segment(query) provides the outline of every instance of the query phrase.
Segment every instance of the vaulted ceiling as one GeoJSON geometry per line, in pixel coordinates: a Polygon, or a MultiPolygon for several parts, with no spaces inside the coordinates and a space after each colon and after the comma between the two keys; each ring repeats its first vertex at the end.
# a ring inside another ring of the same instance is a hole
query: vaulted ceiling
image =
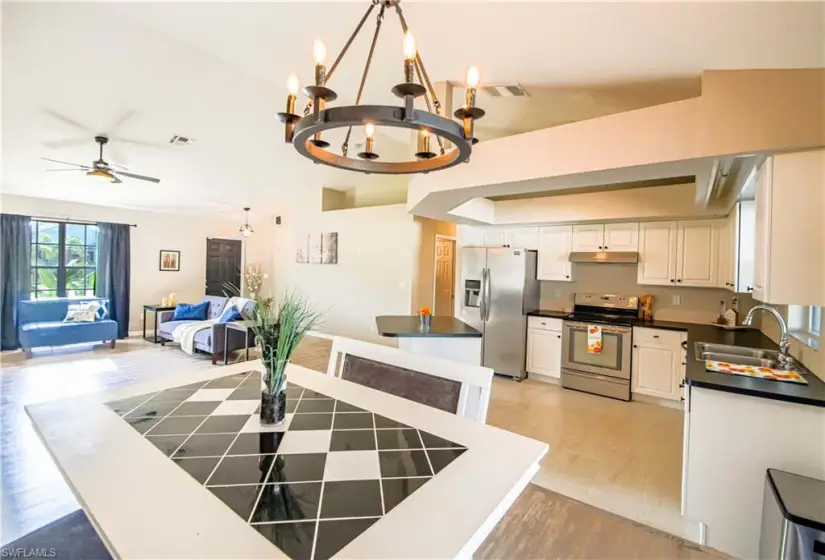
{"type": "MultiPolygon", "coordinates": [[[[176,3],[3,3],[2,8],[2,192],[121,206],[219,213],[249,205],[266,211],[308,190],[326,186],[404,189],[406,179],[358,175],[311,164],[283,142],[283,130],[273,115],[284,106],[286,74],[294,70],[304,83],[311,77],[311,43],[318,37],[327,43],[332,58],[340,48],[366,8],[368,2],[176,3]],[[91,183],[82,173],[48,172],[40,156],[88,164],[97,154],[92,138],[98,132],[110,132],[115,155],[134,172],[161,177],[160,185],[132,181],[119,185],[91,183]],[[51,149],[42,144],[87,134],[87,144],[51,149]],[[192,146],[178,148],[167,143],[174,133],[197,139],[192,146]],[[122,144],[118,138],[136,139],[149,145],[122,144]]],[[[489,115],[478,126],[483,140],[699,95],[699,71],[716,68],[776,68],[825,66],[825,3],[688,3],[584,3],[418,2],[407,0],[402,5],[433,81],[461,81],[469,63],[480,66],[485,83],[522,83],[533,97],[523,99],[479,98],[489,115]]],[[[401,31],[394,14],[387,14],[364,98],[367,103],[395,103],[388,89],[401,80],[401,31]]],[[[353,102],[369,42],[370,28],[363,32],[331,82],[342,103],[353,102]]],[[[377,143],[387,157],[406,150],[405,138],[384,134],[377,143]]],[[[339,144],[342,134],[330,134],[330,140],[339,144]]]]}

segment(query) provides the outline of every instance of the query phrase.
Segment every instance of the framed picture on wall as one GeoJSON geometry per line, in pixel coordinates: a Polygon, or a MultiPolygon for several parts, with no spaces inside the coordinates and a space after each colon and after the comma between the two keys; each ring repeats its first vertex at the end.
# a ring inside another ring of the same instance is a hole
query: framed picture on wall
{"type": "Polygon", "coordinates": [[[172,250],[160,250],[159,259],[159,271],[180,271],[180,251],[172,250]]]}

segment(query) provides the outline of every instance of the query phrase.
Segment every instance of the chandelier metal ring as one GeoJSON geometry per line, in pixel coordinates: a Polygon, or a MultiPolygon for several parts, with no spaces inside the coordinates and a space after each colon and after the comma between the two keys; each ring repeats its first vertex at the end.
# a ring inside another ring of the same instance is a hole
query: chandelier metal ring
{"type": "Polygon", "coordinates": [[[451,167],[467,160],[470,156],[472,149],[471,144],[465,139],[462,125],[452,120],[424,110],[414,109],[409,119],[405,118],[408,114],[404,107],[378,105],[357,105],[330,108],[320,111],[317,117],[311,114],[301,118],[295,126],[293,144],[298,152],[315,162],[343,169],[367,173],[388,174],[426,173],[451,167]],[[386,162],[349,158],[313,145],[312,140],[316,134],[333,129],[364,125],[367,121],[376,125],[402,128],[417,131],[424,127],[432,134],[452,143],[455,148],[435,157],[415,160],[386,162]]]}

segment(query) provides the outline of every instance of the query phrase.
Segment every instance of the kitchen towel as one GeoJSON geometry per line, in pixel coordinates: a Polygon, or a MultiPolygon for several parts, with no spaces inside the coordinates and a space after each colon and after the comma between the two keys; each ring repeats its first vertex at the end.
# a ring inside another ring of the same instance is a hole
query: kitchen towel
{"type": "Polygon", "coordinates": [[[588,334],[587,339],[587,352],[593,354],[600,354],[602,349],[602,327],[588,324],[587,329],[588,334]]]}

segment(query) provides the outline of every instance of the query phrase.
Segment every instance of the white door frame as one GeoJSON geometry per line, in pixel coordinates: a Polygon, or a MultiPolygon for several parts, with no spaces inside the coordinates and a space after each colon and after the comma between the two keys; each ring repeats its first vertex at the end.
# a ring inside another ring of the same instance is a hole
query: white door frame
{"type": "MultiPolygon", "coordinates": [[[[433,286],[431,304],[431,309],[434,314],[435,312],[435,308],[437,284],[436,274],[437,260],[437,256],[436,247],[439,240],[444,240],[453,241],[452,263],[453,271],[453,290],[455,295],[456,291],[455,284],[456,280],[457,260],[457,251],[458,247],[457,242],[457,237],[440,234],[435,234],[434,242],[433,269],[433,286]]],[[[453,316],[455,316],[455,304],[453,301],[453,316]]]]}

